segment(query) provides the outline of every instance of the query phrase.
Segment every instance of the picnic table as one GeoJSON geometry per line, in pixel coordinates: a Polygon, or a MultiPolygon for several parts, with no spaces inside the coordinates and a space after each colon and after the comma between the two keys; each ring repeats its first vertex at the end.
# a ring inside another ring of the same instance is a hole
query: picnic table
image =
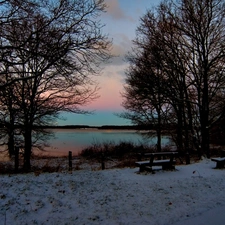
{"type": "Polygon", "coordinates": [[[152,167],[155,166],[162,166],[162,169],[165,170],[171,169],[175,169],[175,164],[176,162],[175,157],[178,157],[178,152],[157,152],[153,153],[139,153],[138,156],[138,161],[134,163],[140,168],[139,171],[141,172],[146,170],[148,171],[152,171],[152,167]],[[142,158],[148,158],[148,160],[142,161],[141,162],[142,158]]]}
{"type": "Polygon", "coordinates": [[[216,168],[224,168],[225,164],[225,150],[222,150],[221,152],[221,156],[219,157],[211,158],[212,161],[216,162],[216,168]]]}
{"type": "Polygon", "coordinates": [[[225,164],[225,157],[220,157],[216,158],[211,158],[211,160],[216,162],[217,164],[216,163],[216,168],[224,168],[225,164]]]}

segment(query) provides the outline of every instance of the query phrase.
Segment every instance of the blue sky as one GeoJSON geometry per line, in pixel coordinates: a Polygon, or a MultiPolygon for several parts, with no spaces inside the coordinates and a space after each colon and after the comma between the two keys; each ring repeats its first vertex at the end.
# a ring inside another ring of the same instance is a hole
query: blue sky
{"type": "Polygon", "coordinates": [[[161,0],[104,0],[108,7],[107,6],[107,11],[100,19],[105,26],[103,30],[113,42],[112,53],[117,56],[112,59],[106,66],[105,64],[101,75],[95,78],[100,88],[99,93],[100,97],[85,108],[86,109],[94,111],[94,113],[90,115],[68,114],[69,113],[63,114],[64,120],[59,120],[58,125],[90,125],[94,126],[109,125],[129,125],[130,121],[118,117],[115,114],[123,111],[121,94],[123,90],[125,71],[128,65],[124,60],[125,54],[132,49],[132,41],[135,37],[135,30],[139,24],[139,20],[146,12],[146,10],[158,5],[161,0]]]}

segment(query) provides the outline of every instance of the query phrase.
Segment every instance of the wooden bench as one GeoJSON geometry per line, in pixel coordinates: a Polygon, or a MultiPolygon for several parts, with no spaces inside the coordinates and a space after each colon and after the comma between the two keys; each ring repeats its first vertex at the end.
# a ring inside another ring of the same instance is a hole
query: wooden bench
{"type": "Polygon", "coordinates": [[[176,161],[174,158],[178,155],[178,152],[159,152],[155,153],[149,153],[141,154],[143,153],[138,154],[138,159],[141,160],[141,158],[145,157],[150,158],[149,160],[145,161],[138,161],[134,163],[140,168],[139,171],[141,172],[146,170],[148,171],[152,171],[152,167],[155,166],[162,166],[163,171],[164,170],[171,169],[175,169],[175,165],[176,161]],[[156,159],[156,158],[160,158],[160,159],[156,159]],[[162,157],[164,159],[161,159],[162,157]]]}
{"type": "Polygon", "coordinates": [[[217,162],[216,167],[217,168],[224,168],[225,162],[225,157],[219,157],[217,158],[211,158],[211,160],[217,162]]]}

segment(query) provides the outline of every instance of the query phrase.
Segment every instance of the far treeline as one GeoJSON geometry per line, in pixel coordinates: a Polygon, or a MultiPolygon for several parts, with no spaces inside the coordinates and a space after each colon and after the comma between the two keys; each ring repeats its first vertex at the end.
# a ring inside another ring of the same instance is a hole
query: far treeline
{"type": "Polygon", "coordinates": [[[225,143],[225,0],[168,0],[162,2],[159,6],[149,10],[140,18],[140,24],[137,28],[136,33],[136,37],[133,41],[134,46],[131,52],[127,54],[127,60],[129,63],[129,67],[126,72],[125,88],[123,105],[126,110],[121,116],[132,121],[132,123],[137,125],[148,124],[155,124],[158,140],[158,151],[161,151],[161,139],[162,129],[167,124],[174,124],[176,128],[170,131],[173,139],[177,146],[178,151],[183,152],[197,151],[200,156],[205,155],[210,158],[210,145],[216,143],[225,143]]]}
{"type": "MultiPolygon", "coordinates": [[[[155,130],[155,129],[154,125],[141,125],[143,126],[135,125],[106,125],[98,126],[80,125],[64,125],[60,126],[45,126],[40,128],[46,129],[104,129],[121,130],[155,130]]],[[[165,131],[171,128],[167,127],[165,127],[165,131]]],[[[39,128],[40,127],[33,127],[35,128],[39,128]]]]}

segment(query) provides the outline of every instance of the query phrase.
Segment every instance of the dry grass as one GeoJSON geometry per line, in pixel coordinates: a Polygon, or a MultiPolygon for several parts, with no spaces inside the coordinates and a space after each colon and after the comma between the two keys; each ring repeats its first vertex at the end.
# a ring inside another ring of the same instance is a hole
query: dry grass
{"type": "MultiPolygon", "coordinates": [[[[88,170],[92,171],[104,169],[101,167],[105,169],[118,168],[123,168],[127,167],[131,168],[135,167],[135,163],[137,160],[137,153],[144,152],[156,152],[156,148],[142,145],[135,145],[131,143],[126,142],[122,142],[118,144],[109,143],[105,143],[100,145],[95,144],[83,150],[80,155],[72,158],[72,171],[81,170],[88,170]]],[[[37,176],[42,173],[63,172],[69,172],[69,162],[68,157],[57,157],[36,155],[32,157],[31,162],[32,167],[31,170],[37,176]]],[[[14,166],[14,161],[13,159],[9,161],[0,162],[0,174],[10,174],[15,173],[14,166]]],[[[197,154],[191,154],[191,162],[199,160],[197,154]]],[[[180,160],[177,158],[177,164],[185,163],[185,156],[181,156],[180,160]]],[[[18,173],[24,173],[22,166],[23,162],[21,159],[20,161],[18,173]]],[[[221,149],[216,148],[213,154],[221,154],[221,149]]],[[[168,146],[162,151],[167,151],[172,150],[168,146]]]]}

